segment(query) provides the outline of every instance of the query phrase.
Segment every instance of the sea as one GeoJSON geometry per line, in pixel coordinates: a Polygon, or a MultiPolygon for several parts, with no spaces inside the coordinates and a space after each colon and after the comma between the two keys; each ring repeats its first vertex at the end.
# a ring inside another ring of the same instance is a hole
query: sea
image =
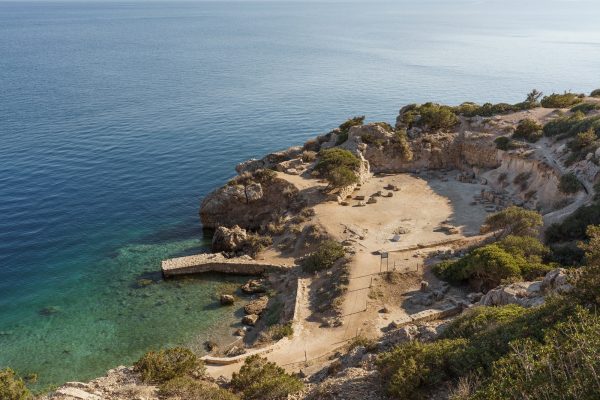
{"type": "Polygon", "coordinates": [[[202,229],[197,213],[201,199],[233,176],[236,163],[296,144],[334,128],[349,117],[365,114],[367,121],[393,122],[401,106],[415,102],[519,102],[533,88],[546,92],[589,92],[600,87],[600,3],[594,0],[518,0],[274,1],[52,1],[0,1],[0,367],[11,367],[23,375],[37,374],[36,389],[95,377],[116,366],[131,364],[148,350],[185,344],[201,352],[204,340],[226,338],[241,316],[239,307],[220,308],[217,293],[235,288],[242,279],[215,275],[165,281],[160,276],[160,260],[207,250],[211,239],[202,229]]]}

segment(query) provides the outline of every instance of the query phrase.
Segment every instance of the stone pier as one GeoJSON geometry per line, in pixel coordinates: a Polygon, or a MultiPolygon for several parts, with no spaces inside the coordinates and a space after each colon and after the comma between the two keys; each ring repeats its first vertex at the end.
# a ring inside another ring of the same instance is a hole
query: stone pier
{"type": "Polygon", "coordinates": [[[268,272],[287,269],[289,266],[259,261],[255,260],[248,256],[228,258],[219,253],[215,254],[200,254],[163,260],[161,266],[164,278],[166,278],[178,275],[185,275],[211,272],[241,275],[259,275],[268,272]]]}

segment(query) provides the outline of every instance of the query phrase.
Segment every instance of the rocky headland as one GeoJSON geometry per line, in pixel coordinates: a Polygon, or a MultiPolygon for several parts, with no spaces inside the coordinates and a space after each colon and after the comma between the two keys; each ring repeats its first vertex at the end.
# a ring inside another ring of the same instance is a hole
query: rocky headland
{"type": "MultiPolygon", "coordinates": [[[[187,260],[166,260],[163,264],[164,275],[210,271],[256,275],[240,289],[253,300],[244,308],[243,327],[235,330],[231,346],[213,349],[203,360],[207,372],[190,378],[237,398],[350,399],[418,398],[445,399],[483,398],[497,378],[487,364],[514,356],[505,339],[493,352],[484,346],[497,337],[486,336],[510,322],[510,340],[534,337],[544,346],[544,331],[527,322],[535,334],[521,333],[518,318],[541,318],[551,327],[558,322],[540,314],[559,301],[568,305],[581,291],[578,277],[586,275],[574,267],[593,262],[576,251],[576,240],[593,240],[593,236],[571,237],[573,215],[597,206],[594,189],[600,170],[600,97],[553,95],[542,98],[533,91],[524,103],[479,106],[469,102],[452,108],[431,103],[402,107],[393,126],[383,122],[364,123],[364,117],[352,118],[330,132],[309,140],[305,144],[237,165],[237,176],[204,198],[198,211],[202,225],[213,233],[212,254],[194,256],[187,260]],[[243,369],[260,358],[283,367],[276,379],[284,379],[289,391],[275,395],[262,386],[263,394],[252,396],[237,384],[243,369]],[[401,360],[410,360],[432,372],[419,377],[401,360]],[[485,360],[463,355],[475,346],[487,355],[485,360]],[[458,353],[474,370],[468,370],[454,358],[458,353]],[[573,107],[588,103],[585,114],[573,107]],[[446,368],[432,360],[446,360],[446,368]]],[[[68,383],[45,397],[53,399],[132,399],[191,398],[189,392],[169,392],[161,383],[144,380],[142,368],[120,367],[89,383],[68,383]]],[[[235,306],[235,292],[220,295],[222,306],[235,306]]],[[[594,218],[583,218],[586,224],[599,224],[594,218]]]]}

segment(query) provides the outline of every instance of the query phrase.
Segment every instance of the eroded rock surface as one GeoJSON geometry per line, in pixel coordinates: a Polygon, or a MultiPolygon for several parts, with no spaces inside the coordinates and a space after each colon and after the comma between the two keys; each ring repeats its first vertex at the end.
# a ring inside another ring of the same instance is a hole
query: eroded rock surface
{"type": "Polygon", "coordinates": [[[275,219],[286,211],[300,207],[298,196],[298,191],[295,186],[283,179],[277,177],[273,171],[259,170],[250,173],[245,173],[233,179],[226,185],[212,192],[203,200],[200,210],[201,222],[205,228],[216,228],[220,226],[231,228],[237,226],[246,229],[259,229],[275,219]]]}

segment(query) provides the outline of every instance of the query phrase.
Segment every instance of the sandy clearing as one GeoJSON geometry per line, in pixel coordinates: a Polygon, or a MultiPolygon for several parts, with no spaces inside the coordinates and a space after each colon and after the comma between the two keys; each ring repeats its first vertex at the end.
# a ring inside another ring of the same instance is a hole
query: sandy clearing
{"type": "MultiPolygon", "coordinates": [[[[304,360],[323,359],[358,334],[379,335],[381,323],[376,307],[370,307],[369,290],[372,280],[380,272],[380,257],[371,253],[380,250],[394,251],[420,244],[425,245],[450,239],[457,239],[476,234],[487,213],[482,205],[470,205],[474,195],[479,194],[484,186],[458,182],[454,177],[458,172],[452,172],[438,178],[430,178],[401,174],[370,178],[355,194],[368,196],[380,190],[386,193],[385,186],[392,184],[401,188],[391,197],[378,197],[378,202],[364,207],[342,206],[335,202],[324,202],[315,205],[315,221],[327,228],[330,234],[340,241],[349,240],[356,241],[356,253],[350,262],[350,282],[343,304],[343,326],[325,329],[318,322],[310,321],[309,294],[310,278],[302,278],[299,283],[296,317],[294,323],[294,336],[290,339],[285,339],[272,346],[266,357],[291,371],[296,371],[304,367],[304,360]],[[461,234],[450,235],[435,230],[443,223],[449,223],[461,229],[461,234]],[[400,226],[409,231],[401,236],[401,240],[397,242],[389,241],[400,226]]],[[[291,175],[280,175],[296,185],[301,190],[308,192],[318,184],[315,180],[291,175]]],[[[417,251],[409,254],[401,253],[394,260],[401,266],[411,266],[422,261],[423,254],[417,251]]],[[[220,375],[229,376],[240,367],[240,363],[226,366],[208,366],[208,372],[215,377],[220,375]]],[[[402,313],[401,305],[397,304],[395,313],[402,313]]]]}

